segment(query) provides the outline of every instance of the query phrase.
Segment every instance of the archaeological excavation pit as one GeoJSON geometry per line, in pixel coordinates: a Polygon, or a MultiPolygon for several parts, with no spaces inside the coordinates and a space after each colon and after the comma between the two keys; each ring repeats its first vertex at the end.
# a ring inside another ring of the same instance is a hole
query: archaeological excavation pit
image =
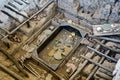
{"type": "Polygon", "coordinates": [[[71,54],[72,54],[72,52],[76,49],[78,44],[80,44],[80,42],[82,38],[80,31],[70,26],[61,26],[57,28],[43,43],[44,44],[41,44],[35,52],[37,53],[33,53],[33,56],[37,58],[38,56],[39,58],[39,60],[44,63],[50,67],[54,70],[56,70],[63,61],[64,59],[65,61],[65,58],[71,54]]]}
{"type": "Polygon", "coordinates": [[[120,40],[120,0],[1,0],[0,5],[0,80],[120,80],[120,40]]]}

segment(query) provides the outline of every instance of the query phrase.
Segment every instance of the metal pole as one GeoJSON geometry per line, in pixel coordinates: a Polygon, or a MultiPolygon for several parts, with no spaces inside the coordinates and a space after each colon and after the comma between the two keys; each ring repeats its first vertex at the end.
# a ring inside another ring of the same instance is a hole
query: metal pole
{"type": "Polygon", "coordinates": [[[110,41],[120,43],[120,40],[107,37],[98,37],[91,35],[89,35],[89,37],[99,39],[110,41]]]}
{"type": "Polygon", "coordinates": [[[83,58],[96,65],[112,73],[113,71],[112,70],[107,68],[96,62],[82,55],[80,56],[83,58]]]}
{"type": "MultiPolygon", "coordinates": [[[[83,64],[82,65],[81,67],[79,63],[79,66],[76,72],[71,76],[69,80],[73,80],[77,74],[79,74],[83,68],[87,65],[88,61],[89,60],[85,60],[83,64]]],[[[91,59],[94,55],[96,53],[93,51],[90,56],[91,59]]],[[[100,45],[97,45],[96,49],[98,50],[100,47],[100,45]]],[[[106,42],[104,41],[104,40],[100,42],[102,43],[106,42]]]]}
{"type": "Polygon", "coordinates": [[[104,44],[102,44],[99,40],[95,39],[93,39],[93,40],[102,46],[112,51],[119,53],[120,52],[119,48],[118,50],[116,49],[110,48],[112,47],[107,46],[104,44]]]}
{"type": "Polygon", "coordinates": [[[41,12],[49,5],[54,1],[52,0],[48,2],[47,2],[44,7],[34,14],[29,18],[22,23],[14,29],[8,34],[3,38],[1,39],[3,40],[9,36],[9,34],[12,34],[21,27],[27,22],[33,18],[41,12]]]}
{"type": "MultiPolygon", "coordinates": [[[[100,67],[96,66],[94,69],[93,71],[92,69],[92,71],[89,76],[88,76],[86,80],[90,80],[91,78],[95,73],[98,69],[100,67]]],[[[99,62],[100,65],[105,59],[105,57],[102,57],[102,58],[99,62]]],[[[110,50],[108,50],[105,54],[107,54],[105,55],[109,54],[110,50]]]]}
{"type": "Polygon", "coordinates": [[[86,47],[93,51],[95,51],[95,53],[105,57],[117,63],[118,60],[114,58],[108,56],[103,53],[100,52],[95,49],[90,47],[91,46],[88,46],[86,47]]]}
{"type": "Polygon", "coordinates": [[[105,37],[97,37],[100,39],[106,40],[114,42],[120,43],[120,40],[111,38],[105,37]]]}

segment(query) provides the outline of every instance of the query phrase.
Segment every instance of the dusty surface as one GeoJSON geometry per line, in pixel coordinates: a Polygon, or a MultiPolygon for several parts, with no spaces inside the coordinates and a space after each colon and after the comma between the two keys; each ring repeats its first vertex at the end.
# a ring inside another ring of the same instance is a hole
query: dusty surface
{"type": "MultiPolygon", "coordinates": [[[[71,15],[68,13],[62,11],[60,12],[56,12],[56,6],[54,3],[50,4],[47,8],[40,13],[29,21],[29,22],[25,24],[18,30],[3,41],[4,42],[0,41],[0,48],[2,48],[15,58],[22,66],[20,65],[22,68],[28,75],[28,77],[24,76],[24,75],[11,60],[2,53],[0,51],[0,63],[26,80],[59,80],[58,77],[63,79],[64,80],[69,80],[71,76],[75,73],[77,69],[83,65],[86,60],[80,57],[83,55],[87,57],[87,58],[91,58],[94,62],[99,63],[100,59],[101,61],[101,56],[94,54],[92,58],[90,57],[93,52],[87,49],[85,45],[90,45],[91,47],[96,48],[96,46],[98,46],[95,41],[90,39],[90,41],[84,41],[85,46],[82,44],[77,44],[78,46],[79,45],[76,50],[71,53],[73,54],[69,56],[69,59],[67,59],[59,66],[57,70],[51,70],[53,69],[47,67],[38,61],[33,60],[31,57],[32,52],[39,47],[39,45],[43,43],[43,41],[47,39],[58,26],[62,23],[66,23],[77,28],[82,29],[88,33],[92,33],[91,26],[93,24],[114,23],[119,23],[120,21],[120,4],[119,6],[120,2],[119,0],[88,0],[59,0],[57,4],[58,4],[58,8],[61,8],[73,14],[73,15],[71,15]],[[77,15],[81,17],[79,19],[74,16],[72,16],[77,15]]],[[[58,36],[50,43],[54,45],[54,49],[53,46],[49,45],[40,52],[39,57],[45,58],[43,60],[47,62],[48,63],[58,63],[62,58],[67,56],[70,51],[72,50],[73,46],[69,48],[67,48],[64,45],[65,49],[65,53],[60,49],[59,54],[58,56],[57,50],[55,44],[56,39],[57,41],[61,40],[60,38],[65,41],[60,41],[64,43],[75,42],[76,43],[76,41],[74,41],[68,40],[72,37],[76,35],[74,32],[69,33],[65,31],[60,35],[58,33],[58,36]]],[[[11,12],[11,15],[15,18],[12,18],[8,15],[0,12],[0,24],[0,28],[2,28],[6,29],[6,27],[9,32],[22,22],[27,19],[26,17],[22,18],[20,16],[22,15],[17,15],[14,11],[15,15],[12,14],[14,12],[11,12]],[[5,19],[3,19],[3,15],[5,15],[5,19]],[[15,20],[17,17],[18,21],[15,20]]],[[[19,5],[17,12],[18,11],[23,13],[29,17],[33,14],[39,9],[41,9],[48,0],[40,0],[42,1],[36,0],[26,0],[26,2],[21,2],[25,5],[21,6],[19,5]],[[29,3],[29,6],[26,6],[27,3],[29,3]]],[[[80,74],[76,75],[74,79],[77,80],[86,80],[89,75],[94,69],[96,67],[95,64],[91,63],[87,63],[85,67],[81,70],[80,74]]],[[[90,80],[111,80],[112,78],[112,74],[107,71],[102,69],[103,68],[98,67],[98,68],[90,80]]],[[[0,69],[0,80],[16,80],[15,78],[4,71],[4,70],[0,69]]],[[[106,67],[112,70],[114,70],[115,64],[116,63],[112,62],[108,59],[106,59],[101,64],[106,67]]],[[[113,57],[119,59],[120,55],[113,52],[112,52],[108,56],[113,57]]],[[[4,4],[8,4],[8,3],[1,0],[0,7],[1,10],[5,9],[4,4]]],[[[104,53],[107,49],[100,47],[99,51],[104,53]]],[[[5,32],[0,29],[0,32],[4,35],[8,34],[5,32]]],[[[63,43],[60,47],[64,48],[63,47],[63,43]]],[[[20,4],[18,3],[18,1],[16,5],[20,4]]],[[[12,2],[16,1],[18,0],[15,0],[12,2]]],[[[79,38],[74,37],[77,39],[79,38]]]]}

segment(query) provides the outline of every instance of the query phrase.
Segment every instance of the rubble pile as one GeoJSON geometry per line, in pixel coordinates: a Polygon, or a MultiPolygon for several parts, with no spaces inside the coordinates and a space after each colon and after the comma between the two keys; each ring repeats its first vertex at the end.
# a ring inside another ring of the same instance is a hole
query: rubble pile
{"type": "MultiPolygon", "coordinates": [[[[77,14],[81,17],[83,18],[81,19],[80,19],[77,21],[84,25],[88,25],[86,26],[90,27],[89,23],[90,24],[92,25],[95,24],[112,23],[119,23],[120,21],[120,1],[118,0],[59,0],[58,3],[58,7],[64,9],[64,10],[76,15],[77,14]]],[[[71,18],[72,17],[67,15],[67,17],[71,18]]],[[[74,21],[74,18],[73,19],[74,21]]]]}

